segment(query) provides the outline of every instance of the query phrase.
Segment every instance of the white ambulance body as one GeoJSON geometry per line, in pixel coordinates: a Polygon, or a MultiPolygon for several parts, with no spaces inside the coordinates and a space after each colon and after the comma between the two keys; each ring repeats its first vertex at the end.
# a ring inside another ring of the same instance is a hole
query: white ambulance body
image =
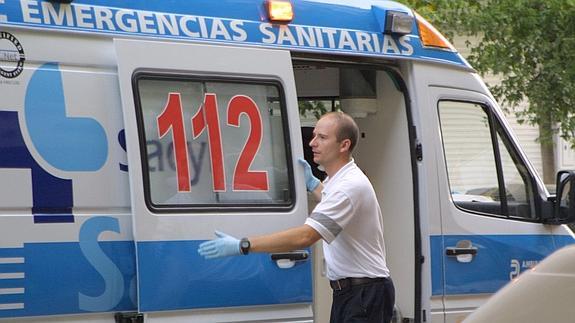
{"type": "MultiPolygon", "coordinates": [[[[72,1],[0,0],[0,319],[30,322],[325,322],[329,315],[330,291],[324,274],[325,266],[318,248],[283,254],[259,254],[206,261],[197,254],[197,246],[219,230],[238,237],[268,233],[302,224],[310,208],[298,157],[309,155],[308,141],[318,113],[340,109],[353,116],[362,130],[354,159],[372,181],[382,208],[387,257],[397,292],[396,319],[402,322],[455,322],[461,320],[506,283],[554,251],[575,241],[565,224],[573,220],[573,202],[557,205],[520,149],[496,102],[473,69],[435,30],[403,5],[386,1],[246,1],[197,1],[76,0],[72,1]]],[[[559,186],[570,188],[571,174],[559,186]]]]}

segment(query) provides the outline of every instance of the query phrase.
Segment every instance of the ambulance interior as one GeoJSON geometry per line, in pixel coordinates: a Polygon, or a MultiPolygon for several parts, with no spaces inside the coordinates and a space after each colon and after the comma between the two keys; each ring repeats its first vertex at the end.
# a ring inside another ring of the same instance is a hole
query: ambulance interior
{"type": "MultiPolygon", "coordinates": [[[[314,159],[309,144],[317,117],[323,113],[340,109],[353,116],[360,129],[358,144],[353,153],[354,160],[372,182],[382,210],[387,264],[391,272],[396,291],[396,308],[400,317],[414,317],[415,272],[414,259],[414,197],[406,104],[406,99],[392,70],[381,67],[362,65],[338,65],[304,61],[293,61],[299,107],[305,158],[310,162],[314,159]]],[[[325,277],[325,266],[320,244],[316,244],[314,274],[316,278],[314,289],[315,314],[317,323],[327,321],[331,299],[331,291],[328,281],[325,277]]],[[[314,174],[323,179],[323,173],[314,167],[314,174]]],[[[310,198],[309,209],[313,209],[315,204],[310,198]]]]}

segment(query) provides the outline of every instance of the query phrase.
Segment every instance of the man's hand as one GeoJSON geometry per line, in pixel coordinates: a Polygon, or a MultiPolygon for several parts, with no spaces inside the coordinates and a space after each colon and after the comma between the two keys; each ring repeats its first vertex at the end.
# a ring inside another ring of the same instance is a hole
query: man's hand
{"type": "Polygon", "coordinates": [[[321,182],[318,178],[314,177],[310,166],[305,159],[299,157],[298,162],[303,166],[304,170],[304,174],[306,186],[308,192],[313,192],[318,186],[321,182]]]}
{"type": "Polygon", "coordinates": [[[200,244],[198,251],[199,254],[207,259],[212,259],[221,257],[241,255],[240,240],[224,233],[219,231],[215,231],[215,235],[219,238],[213,240],[207,241],[200,244]]]}

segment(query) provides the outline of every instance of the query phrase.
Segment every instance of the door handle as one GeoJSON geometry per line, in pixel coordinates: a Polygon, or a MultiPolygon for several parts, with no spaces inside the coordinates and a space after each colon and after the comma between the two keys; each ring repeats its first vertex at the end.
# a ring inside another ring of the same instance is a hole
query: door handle
{"type": "Polygon", "coordinates": [[[446,255],[449,256],[469,255],[476,255],[477,253],[477,249],[476,247],[466,248],[449,247],[447,248],[446,249],[446,255]]]}
{"type": "Polygon", "coordinates": [[[458,241],[455,247],[446,247],[446,255],[450,257],[456,257],[458,262],[464,263],[468,263],[472,261],[474,256],[478,253],[478,248],[473,246],[471,240],[462,240],[458,241]]]}
{"type": "Polygon", "coordinates": [[[305,250],[298,250],[294,251],[281,253],[275,253],[271,254],[271,260],[276,262],[277,266],[283,269],[292,268],[297,262],[306,261],[309,259],[309,252],[305,250]]]}

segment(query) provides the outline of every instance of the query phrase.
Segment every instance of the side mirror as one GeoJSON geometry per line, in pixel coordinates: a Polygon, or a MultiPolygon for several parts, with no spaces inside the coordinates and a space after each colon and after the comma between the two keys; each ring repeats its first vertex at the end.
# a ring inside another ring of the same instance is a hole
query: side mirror
{"type": "Polygon", "coordinates": [[[556,198],[554,208],[554,223],[561,224],[575,222],[575,171],[559,171],[557,175],[556,194],[556,198]]]}

